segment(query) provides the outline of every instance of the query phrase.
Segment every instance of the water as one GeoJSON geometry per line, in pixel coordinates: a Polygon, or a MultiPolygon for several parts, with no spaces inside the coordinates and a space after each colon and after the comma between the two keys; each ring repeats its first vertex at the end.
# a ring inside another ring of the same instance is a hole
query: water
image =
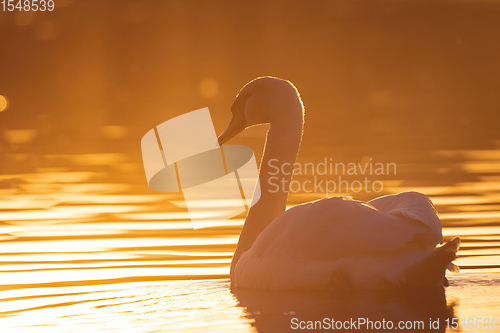
{"type": "MultiPolygon", "coordinates": [[[[0,325],[4,332],[79,332],[102,331],[139,332],[256,332],[290,332],[293,317],[305,321],[326,318],[349,319],[363,316],[372,320],[417,321],[440,320],[440,331],[500,332],[500,328],[478,329],[477,318],[500,319],[500,225],[500,151],[482,150],[417,151],[397,158],[379,153],[377,159],[397,162],[398,174],[383,176],[384,194],[411,189],[421,191],[431,197],[442,220],[445,239],[461,235],[463,242],[457,262],[462,273],[448,275],[451,285],[442,291],[403,295],[312,293],[280,293],[231,290],[228,278],[229,264],[244,217],[240,216],[219,227],[193,230],[179,194],[154,193],[147,188],[140,162],[130,159],[124,154],[67,154],[39,155],[37,167],[24,168],[33,158],[32,154],[10,153],[3,155],[8,166],[0,176],[0,325]],[[464,325],[455,330],[445,327],[446,318],[464,325]],[[434,175],[424,170],[438,170],[434,175]]],[[[309,194],[300,192],[290,195],[289,205],[324,197],[322,193],[309,194]]],[[[320,155],[313,152],[300,158],[306,161],[321,161],[320,155]]],[[[375,196],[361,191],[354,197],[367,200],[375,196]]],[[[340,152],[338,158],[350,161],[357,158],[340,152]]]]}
{"type": "MultiPolygon", "coordinates": [[[[441,328],[434,332],[455,331],[446,329],[446,318],[457,318],[459,323],[464,319],[473,318],[498,318],[498,295],[500,291],[498,276],[487,274],[472,274],[468,276],[454,276],[450,278],[452,285],[446,289],[446,294],[436,291],[413,295],[357,295],[341,296],[321,293],[261,292],[242,290],[230,290],[228,278],[210,280],[133,282],[116,284],[94,284],[76,287],[42,287],[29,289],[11,290],[2,293],[0,326],[8,332],[65,332],[111,331],[128,332],[222,332],[288,332],[295,318],[306,321],[330,318],[343,321],[352,318],[369,318],[373,321],[385,319],[396,323],[400,321],[407,323],[423,322],[428,326],[429,321],[440,320],[441,328]]],[[[498,332],[499,328],[484,330],[464,327],[461,331],[482,332],[498,332]]],[[[364,330],[374,332],[379,330],[364,330]]]]}

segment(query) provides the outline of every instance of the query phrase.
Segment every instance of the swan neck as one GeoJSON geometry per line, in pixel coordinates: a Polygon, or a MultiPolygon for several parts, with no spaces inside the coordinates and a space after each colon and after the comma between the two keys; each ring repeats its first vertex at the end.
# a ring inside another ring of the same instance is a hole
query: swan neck
{"type": "Polygon", "coordinates": [[[267,135],[264,151],[260,166],[259,179],[261,191],[261,196],[258,202],[251,207],[242,230],[231,266],[231,276],[240,257],[240,256],[252,246],[256,239],[271,222],[285,211],[289,187],[292,174],[293,168],[301,142],[303,122],[302,109],[279,122],[271,121],[271,125],[267,135]]]}
{"type": "Polygon", "coordinates": [[[265,149],[261,163],[259,175],[261,190],[261,200],[272,206],[278,215],[285,211],[286,205],[293,168],[300,145],[302,133],[302,119],[300,123],[289,121],[289,124],[277,123],[272,123],[267,136],[265,149]]]}

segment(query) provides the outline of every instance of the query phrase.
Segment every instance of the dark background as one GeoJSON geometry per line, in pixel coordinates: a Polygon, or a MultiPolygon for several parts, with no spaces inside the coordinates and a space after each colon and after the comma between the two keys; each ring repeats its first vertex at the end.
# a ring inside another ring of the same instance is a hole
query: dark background
{"type": "Polygon", "coordinates": [[[273,1],[55,0],[56,8],[53,12],[38,13],[0,12],[0,94],[8,99],[9,107],[0,114],[0,133],[14,129],[35,129],[33,139],[20,143],[10,143],[6,135],[0,135],[0,153],[23,152],[59,153],[116,151],[130,153],[134,160],[140,161],[140,138],[152,127],[175,116],[206,106],[210,108],[217,133],[221,132],[230,118],[229,108],[235,95],[244,84],[257,76],[270,75],[290,79],[301,92],[307,111],[303,150],[314,147],[353,144],[396,151],[406,148],[433,149],[494,147],[499,138],[500,44],[500,3],[487,1],[273,1]]]}

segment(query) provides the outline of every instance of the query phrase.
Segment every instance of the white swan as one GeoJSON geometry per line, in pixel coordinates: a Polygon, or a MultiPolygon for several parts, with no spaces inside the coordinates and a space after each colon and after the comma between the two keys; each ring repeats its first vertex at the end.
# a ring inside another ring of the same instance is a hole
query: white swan
{"type": "Polygon", "coordinates": [[[271,173],[276,177],[275,168],[271,169],[269,161],[273,160],[272,165],[294,165],[302,136],[304,109],[299,93],[291,82],[273,77],[260,77],[250,82],[242,88],[231,107],[232,121],[218,139],[221,145],[242,130],[256,124],[270,123],[259,175],[261,190],[261,199],[249,210],[231,265],[231,281],[234,286],[246,288],[275,290],[314,289],[377,289],[393,287],[437,287],[446,283],[445,269],[456,270],[456,266],[452,264],[460,244],[460,239],[456,238],[440,248],[435,247],[443,241],[440,221],[429,198],[418,192],[407,192],[381,197],[366,203],[343,197],[328,198],[296,206],[284,212],[291,175],[287,172],[276,175],[285,183],[284,191],[279,191],[268,181],[271,173]]]}

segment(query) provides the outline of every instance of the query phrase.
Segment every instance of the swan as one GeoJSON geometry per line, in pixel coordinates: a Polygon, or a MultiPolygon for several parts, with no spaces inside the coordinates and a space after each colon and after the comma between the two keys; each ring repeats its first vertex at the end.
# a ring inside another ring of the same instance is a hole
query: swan
{"type": "Polygon", "coordinates": [[[230,123],[218,138],[218,144],[222,145],[244,129],[257,124],[270,124],[259,172],[261,196],[258,202],[251,207],[245,220],[230,267],[230,279],[233,286],[243,288],[273,290],[373,290],[391,288],[419,287],[423,288],[440,287],[447,284],[445,270],[458,271],[457,267],[452,263],[460,245],[460,238],[456,238],[441,247],[437,247],[443,240],[441,224],[430,199],[422,193],[406,192],[379,197],[366,203],[346,197],[332,197],[295,206],[285,211],[291,173],[281,169],[276,176],[276,165],[293,165],[296,159],[302,136],[305,112],[299,92],[290,81],[273,77],[259,77],[249,82],[241,89],[231,107],[232,117],[230,123]],[[284,186],[278,192],[269,180],[271,174],[279,179],[284,186]]]}

